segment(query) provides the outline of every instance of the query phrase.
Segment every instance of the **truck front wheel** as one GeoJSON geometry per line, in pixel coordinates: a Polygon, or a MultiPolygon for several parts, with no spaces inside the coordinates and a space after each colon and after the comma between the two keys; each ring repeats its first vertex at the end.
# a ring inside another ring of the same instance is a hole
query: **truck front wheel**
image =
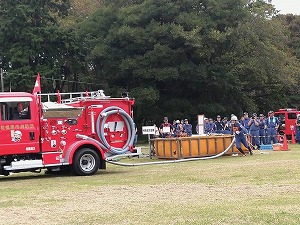
{"type": "Polygon", "coordinates": [[[100,164],[100,159],[98,155],[94,150],[88,148],[84,148],[77,151],[73,159],[73,163],[72,165],[73,171],[76,175],[85,176],[92,175],[96,173],[99,168],[100,164]]]}

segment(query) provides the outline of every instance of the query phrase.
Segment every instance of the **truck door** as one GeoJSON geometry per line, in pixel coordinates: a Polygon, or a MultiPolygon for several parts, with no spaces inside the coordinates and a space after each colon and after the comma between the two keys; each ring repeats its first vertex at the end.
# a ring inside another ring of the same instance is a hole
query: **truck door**
{"type": "Polygon", "coordinates": [[[39,152],[39,130],[38,117],[37,113],[33,113],[32,110],[36,109],[36,105],[32,97],[6,97],[4,98],[0,98],[0,144],[1,146],[0,151],[0,155],[22,154],[30,153],[39,152]]]}

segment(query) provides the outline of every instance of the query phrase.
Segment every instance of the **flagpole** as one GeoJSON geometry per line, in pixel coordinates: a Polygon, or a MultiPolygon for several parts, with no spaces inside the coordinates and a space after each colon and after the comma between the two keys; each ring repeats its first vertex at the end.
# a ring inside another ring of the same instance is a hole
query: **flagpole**
{"type": "Polygon", "coordinates": [[[1,88],[2,92],[4,92],[4,88],[3,75],[3,68],[0,68],[2,70],[0,71],[1,77],[1,88]]]}

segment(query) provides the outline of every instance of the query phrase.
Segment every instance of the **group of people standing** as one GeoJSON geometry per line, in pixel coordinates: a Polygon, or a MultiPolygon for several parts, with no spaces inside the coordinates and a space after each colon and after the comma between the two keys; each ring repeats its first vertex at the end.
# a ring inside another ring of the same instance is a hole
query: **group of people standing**
{"type": "MultiPolygon", "coordinates": [[[[252,135],[252,144],[260,148],[260,145],[265,144],[277,143],[278,141],[277,136],[277,132],[280,125],[280,122],[278,118],[274,116],[274,112],[270,111],[267,117],[262,114],[258,115],[254,112],[250,118],[248,112],[244,112],[242,117],[239,122],[241,126],[245,127],[245,133],[252,135]]],[[[204,133],[208,134],[213,133],[233,134],[233,120],[229,121],[226,116],[222,121],[220,116],[218,114],[216,121],[211,118],[205,118],[204,125],[204,133]]],[[[231,115],[232,117],[235,115],[231,115]]]]}
{"type": "MultiPolygon", "coordinates": [[[[215,123],[215,128],[217,132],[218,123],[220,128],[218,133],[225,133],[227,132],[226,128],[227,126],[230,133],[235,135],[236,148],[238,149],[243,156],[246,156],[245,152],[242,150],[241,145],[242,143],[249,151],[250,155],[253,155],[253,152],[246,138],[246,134],[250,134],[252,138],[252,144],[259,149],[261,144],[266,144],[266,143],[270,144],[271,142],[276,143],[278,142],[277,137],[277,131],[279,127],[280,123],[277,117],[274,116],[274,112],[270,111],[268,114],[268,118],[261,114],[260,113],[259,118],[256,113],[253,113],[251,119],[246,111],[239,122],[238,119],[235,115],[231,115],[231,121],[226,123],[225,124],[223,120],[221,123],[218,115],[217,119],[215,123]]],[[[208,129],[212,125],[207,125],[208,129]]],[[[212,124],[209,121],[208,124],[212,124]]]]}
{"type": "Polygon", "coordinates": [[[169,124],[168,117],[164,117],[164,121],[159,128],[159,131],[160,137],[164,138],[175,137],[187,137],[192,136],[192,125],[190,124],[189,123],[188,119],[181,120],[174,120],[172,125],[170,122],[169,124]]]}
{"type": "MultiPolygon", "coordinates": [[[[261,144],[269,144],[278,142],[277,136],[277,132],[280,125],[280,122],[278,118],[274,116],[274,112],[270,111],[267,116],[262,115],[264,114],[259,114],[259,116],[254,112],[250,118],[248,113],[244,112],[242,117],[240,120],[232,113],[230,121],[226,116],[222,119],[220,115],[218,115],[215,121],[211,118],[204,118],[204,133],[207,134],[215,133],[224,134],[231,134],[235,135],[236,146],[243,156],[246,156],[245,152],[242,150],[241,145],[242,143],[249,151],[250,155],[254,154],[249,144],[246,139],[246,134],[250,134],[252,138],[252,145],[257,147],[259,149],[261,144]]],[[[159,136],[163,138],[192,136],[192,126],[187,119],[181,120],[174,120],[172,125],[170,122],[169,124],[168,117],[164,117],[164,122],[160,126],[158,130],[159,132],[159,136]]],[[[198,134],[197,127],[196,129],[198,134]]]]}

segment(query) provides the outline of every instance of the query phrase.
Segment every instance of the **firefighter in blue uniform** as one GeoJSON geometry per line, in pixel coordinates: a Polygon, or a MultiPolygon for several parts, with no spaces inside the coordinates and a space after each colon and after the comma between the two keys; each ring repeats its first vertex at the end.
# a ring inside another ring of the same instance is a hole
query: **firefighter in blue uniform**
{"type": "Polygon", "coordinates": [[[248,124],[249,124],[250,119],[247,112],[244,112],[243,116],[243,120],[241,121],[242,127],[243,125],[246,129],[249,134],[249,130],[250,128],[248,124]]]}
{"type": "Polygon", "coordinates": [[[257,117],[257,114],[255,113],[254,112],[251,118],[248,123],[249,128],[250,132],[250,134],[252,137],[252,144],[256,146],[259,150],[260,146],[259,135],[259,121],[257,117]]]}
{"type": "Polygon", "coordinates": [[[174,132],[173,133],[173,137],[177,137],[181,136],[182,131],[182,127],[179,120],[176,120],[175,123],[175,125],[173,125],[174,132]]]}
{"type": "Polygon", "coordinates": [[[264,144],[263,145],[267,144],[266,143],[266,134],[265,123],[265,119],[263,114],[260,114],[259,117],[259,129],[260,145],[264,144]]]}
{"type": "Polygon", "coordinates": [[[299,142],[300,144],[300,114],[297,115],[296,124],[296,138],[295,138],[298,144],[299,142]]]}
{"type": "Polygon", "coordinates": [[[207,126],[207,134],[216,133],[216,125],[211,117],[210,119],[209,117],[209,122],[207,126]]]}
{"type": "Polygon", "coordinates": [[[232,115],[231,120],[232,134],[235,135],[235,143],[236,147],[240,152],[243,156],[246,156],[245,152],[242,149],[241,142],[249,151],[250,155],[254,154],[253,153],[252,150],[248,144],[246,138],[245,134],[247,134],[247,130],[246,129],[243,125],[239,123],[237,117],[232,115]]]}
{"type": "Polygon", "coordinates": [[[243,156],[246,156],[245,152],[243,151],[241,147],[241,142],[249,151],[250,155],[254,154],[253,153],[252,150],[248,144],[246,140],[246,138],[245,134],[247,134],[247,131],[245,127],[239,123],[237,118],[236,116],[232,116],[231,119],[232,127],[232,131],[235,136],[236,147],[240,152],[243,156]]]}
{"type": "Polygon", "coordinates": [[[224,133],[224,129],[225,125],[223,121],[221,121],[221,117],[222,116],[218,115],[216,121],[215,120],[216,128],[216,133],[224,133]]]}
{"type": "MultiPolygon", "coordinates": [[[[210,127],[209,122],[208,118],[204,118],[204,133],[207,134],[209,133],[209,125],[210,127]]],[[[199,130],[197,133],[199,134],[199,130]]]]}
{"type": "Polygon", "coordinates": [[[230,120],[229,122],[227,117],[225,117],[223,118],[224,128],[224,134],[231,134],[231,127],[230,120]]]}
{"type": "Polygon", "coordinates": [[[274,112],[272,111],[271,110],[268,114],[268,118],[266,120],[265,128],[266,128],[268,133],[267,142],[269,144],[271,144],[271,141],[273,141],[273,143],[278,143],[277,136],[277,131],[280,124],[280,123],[277,117],[274,116],[274,112]]]}
{"type": "Polygon", "coordinates": [[[186,119],[184,120],[183,131],[186,135],[187,136],[189,137],[192,136],[192,125],[188,123],[188,119],[186,119]]]}

